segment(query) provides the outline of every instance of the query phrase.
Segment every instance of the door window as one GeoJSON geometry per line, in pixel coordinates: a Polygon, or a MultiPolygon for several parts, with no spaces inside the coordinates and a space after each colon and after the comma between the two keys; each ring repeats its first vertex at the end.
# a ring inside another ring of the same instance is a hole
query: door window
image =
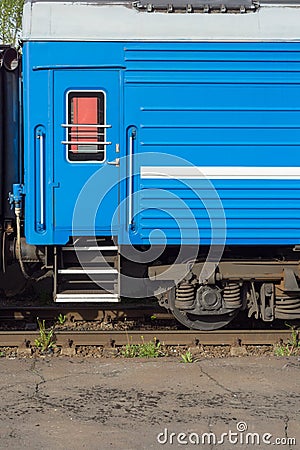
{"type": "Polygon", "coordinates": [[[67,139],[64,143],[67,147],[67,157],[70,162],[89,162],[94,161],[103,162],[106,157],[105,153],[106,145],[111,144],[106,141],[106,129],[111,126],[106,125],[105,102],[105,93],[102,91],[69,91],[67,95],[67,122],[64,126],[66,127],[67,139]]]}

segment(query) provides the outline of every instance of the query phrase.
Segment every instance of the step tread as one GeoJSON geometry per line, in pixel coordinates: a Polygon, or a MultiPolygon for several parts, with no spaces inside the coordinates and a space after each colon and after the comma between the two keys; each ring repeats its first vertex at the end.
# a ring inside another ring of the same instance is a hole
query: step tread
{"type": "Polygon", "coordinates": [[[75,274],[118,274],[118,270],[113,268],[103,268],[99,269],[99,268],[84,268],[74,268],[58,269],[58,274],[70,274],[74,275],[75,274]]]}
{"type": "Polygon", "coordinates": [[[84,295],[96,295],[100,296],[107,295],[111,296],[112,295],[114,296],[118,294],[115,291],[98,288],[99,289],[93,288],[95,289],[90,288],[92,289],[61,289],[57,295],[84,295]]]}
{"type": "Polygon", "coordinates": [[[58,302],[78,302],[82,301],[103,302],[120,302],[120,297],[116,294],[110,294],[103,292],[105,293],[99,294],[89,294],[83,293],[71,294],[60,293],[55,295],[55,301],[58,302]]]}

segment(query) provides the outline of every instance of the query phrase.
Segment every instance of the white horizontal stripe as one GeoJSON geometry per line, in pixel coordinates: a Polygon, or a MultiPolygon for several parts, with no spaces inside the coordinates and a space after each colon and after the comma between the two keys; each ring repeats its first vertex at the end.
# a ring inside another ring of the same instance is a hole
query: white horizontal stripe
{"type": "Polygon", "coordinates": [[[300,167],[264,167],[260,166],[256,167],[242,166],[142,166],[140,170],[140,175],[142,179],[235,179],[239,180],[252,179],[260,179],[265,180],[270,179],[287,180],[300,179],[300,167]]]}
{"type": "Polygon", "coordinates": [[[114,251],[118,250],[118,246],[98,246],[84,247],[80,247],[75,245],[75,246],[66,247],[62,247],[62,250],[65,251],[99,251],[114,251]]]}

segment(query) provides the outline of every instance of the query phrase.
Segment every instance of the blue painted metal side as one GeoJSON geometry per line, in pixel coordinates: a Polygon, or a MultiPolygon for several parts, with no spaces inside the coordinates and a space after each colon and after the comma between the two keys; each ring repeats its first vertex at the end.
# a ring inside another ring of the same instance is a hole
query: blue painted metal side
{"type": "Polygon", "coordinates": [[[45,43],[31,42],[24,45],[26,237],[30,244],[63,244],[71,234],[93,235],[92,222],[98,235],[118,234],[120,243],[148,243],[150,234],[153,243],[162,243],[162,232],[168,244],[199,242],[206,244],[211,242],[211,217],[222,241],[224,222],[220,205],[224,207],[226,222],[226,244],[300,244],[300,179],[290,180],[213,180],[209,183],[202,180],[144,179],[140,178],[140,168],[146,166],[172,166],[176,165],[217,166],[283,167],[300,166],[300,43],[133,43],[59,42],[45,43]],[[120,154],[109,153],[110,161],[117,156],[128,158],[119,168],[98,164],[74,166],[66,161],[61,125],[65,116],[65,93],[70,89],[98,89],[107,91],[107,122],[113,122],[111,137],[113,144],[120,144],[120,154]],[[37,228],[40,201],[38,168],[39,164],[36,131],[38,127],[45,127],[45,227],[42,231],[37,228]],[[87,189],[82,217],[90,219],[72,227],[72,215],[79,192],[92,176],[91,189],[87,189]],[[137,130],[133,145],[133,222],[130,227],[129,200],[129,167],[130,133],[132,129],[137,130]],[[96,219],[91,221],[89,216],[111,183],[115,186],[97,212],[96,219]],[[124,180],[116,185],[119,175],[124,180]],[[118,203],[121,209],[114,215],[118,203]]]}
{"type": "Polygon", "coordinates": [[[71,59],[61,58],[69,64],[63,68],[57,66],[54,61],[60,65],[59,56],[63,57],[59,51],[65,50],[64,45],[55,45],[49,57],[46,62],[54,64],[54,68],[47,68],[43,59],[44,53],[48,51],[48,47],[42,44],[30,44],[24,46],[25,69],[24,74],[25,132],[25,186],[26,200],[25,233],[28,242],[32,244],[64,244],[73,235],[90,235],[94,232],[98,235],[118,234],[117,224],[111,229],[112,217],[119,201],[118,168],[107,164],[117,157],[116,146],[119,142],[121,77],[119,67],[104,65],[105,60],[94,63],[94,51],[99,47],[94,47],[89,56],[89,61],[93,64],[93,68],[78,68],[78,44],[73,50],[71,59]],[[77,163],[68,162],[66,145],[62,143],[66,138],[66,130],[62,125],[66,123],[67,107],[66,102],[67,92],[72,91],[86,91],[100,90],[105,93],[107,105],[106,123],[112,125],[107,131],[107,140],[111,142],[106,150],[106,160],[102,163],[77,163]],[[75,219],[72,214],[81,192],[82,196],[79,209],[75,219]],[[105,173],[101,178],[92,179],[102,169],[105,173]]]}

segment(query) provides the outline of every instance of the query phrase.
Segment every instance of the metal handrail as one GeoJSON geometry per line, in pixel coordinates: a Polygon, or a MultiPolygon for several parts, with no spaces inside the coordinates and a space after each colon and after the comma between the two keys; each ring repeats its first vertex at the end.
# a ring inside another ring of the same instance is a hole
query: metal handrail
{"type": "Polygon", "coordinates": [[[40,162],[40,224],[43,229],[44,225],[44,136],[42,131],[36,136],[39,140],[39,144],[40,162]]]}
{"type": "Polygon", "coordinates": [[[134,141],[136,133],[135,130],[132,130],[129,139],[129,180],[128,201],[128,223],[129,227],[132,222],[133,212],[133,203],[132,199],[133,191],[133,178],[132,180],[133,174],[133,151],[134,141]]]}

